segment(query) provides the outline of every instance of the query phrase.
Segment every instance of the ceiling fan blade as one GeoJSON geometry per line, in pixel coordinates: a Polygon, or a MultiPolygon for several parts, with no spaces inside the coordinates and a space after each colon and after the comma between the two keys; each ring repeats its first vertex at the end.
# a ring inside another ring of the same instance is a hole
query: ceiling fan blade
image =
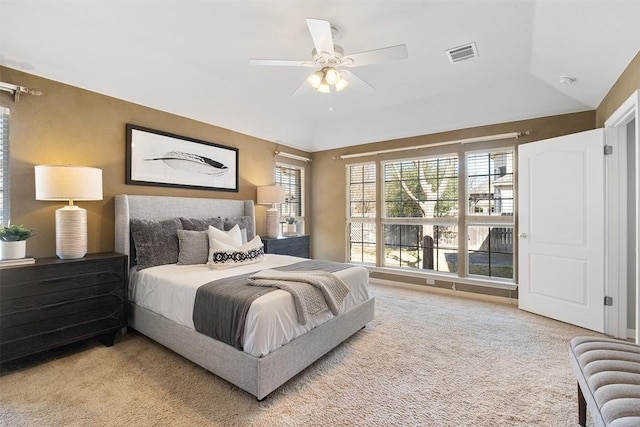
{"type": "Polygon", "coordinates": [[[306,21],[316,50],[318,54],[325,52],[333,56],[335,55],[332,31],[330,21],[308,18],[307,17],[306,21]]]}
{"type": "Polygon", "coordinates": [[[350,83],[347,89],[351,89],[355,90],[359,92],[370,92],[376,89],[367,82],[352,72],[347,70],[341,69],[340,72],[343,77],[350,83]]]}
{"type": "Polygon", "coordinates": [[[249,59],[249,64],[252,65],[277,66],[294,66],[311,67],[315,67],[316,65],[310,61],[292,60],[286,60],[264,59],[249,59]]]}
{"type": "Polygon", "coordinates": [[[347,55],[343,58],[342,65],[354,67],[373,64],[383,62],[405,59],[408,58],[408,53],[406,45],[402,44],[358,53],[347,55]]]}

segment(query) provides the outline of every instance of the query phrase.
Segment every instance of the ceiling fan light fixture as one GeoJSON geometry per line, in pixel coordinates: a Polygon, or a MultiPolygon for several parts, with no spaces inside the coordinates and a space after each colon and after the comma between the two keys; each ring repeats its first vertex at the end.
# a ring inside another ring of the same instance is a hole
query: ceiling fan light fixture
{"type": "Polygon", "coordinates": [[[324,81],[315,89],[319,92],[324,93],[329,93],[331,92],[330,87],[330,85],[324,81]]]}
{"type": "Polygon", "coordinates": [[[336,91],[339,92],[346,88],[349,84],[349,82],[343,78],[341,77],[337,82],[335,86],[336,87],[336,91]]]}
{"type": "Polygon", "coordinates": [[[335,85],[341,78],[340,74],[335,68],[331,67],[325,67],[324,70],[325,78],[326,82],[330,85],[335,85]]]}
{"type": "Polygon", "coordinates": [[[321,85],[324,78],[324,74],[320,71],[316,71],[307,78],[307,82],[315,89],[317,89],[321,85]]]}
{"type": "Polygon", "coordinates": [[[349,82],[344,79],[338,71],[333,67],[324,67],[320,70],[315,72],[308,76],[307,81],[313,88],[322,93],[331,93],[333,88],[336,92],[340,92],[349,85],[349,82]]]}
{"type": "MultiPolygon", "coordinates": [[[[403,44],[391,46],[345,55],[344,48],[334,43],[338,33],[329,21],[312,18],[306,18],[306,23],[313,42],[313,48],[311,52],[311,60],[265,59],[250,59],[249,63],[253,65],[316,67],[316,72],[306,78],[307,83],[319,92],[325,93],[340,92],[350,85],[341,75],[346,74],[355,84],[357,89],[371,90],[375,88],[354,74],[350,74],[345,68],[366,66],[383,62],[400,60],[408,58],[407,46],[403,44]]],[[[308,87],[302,83],[294,93],[303,87],[308,87]]]]}

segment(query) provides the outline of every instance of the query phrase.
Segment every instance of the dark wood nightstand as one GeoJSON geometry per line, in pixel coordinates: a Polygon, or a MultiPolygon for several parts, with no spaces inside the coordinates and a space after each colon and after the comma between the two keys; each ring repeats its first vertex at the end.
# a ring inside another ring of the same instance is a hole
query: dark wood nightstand
{"type": "Polygon", "coordinates": [[[127,256],[115,253],[100,253],[73,260],[62,260],[54,257],[37,259],[35,263],[21,266],[5,267],[0,270],[0,363],[88,338],[96,337],[107,346],[113,345],[115,333],[126,326],[125,304],[126,300],[127,256]]]}
{"type": "Polygon", "coordinates": [[[264,244],[264,252],[274,254],[288,255],[306,258],[309,258],[309,235],[301,235],[299,236],[280,236],[276,238],[263,238],[262,240],[264,244]]]}

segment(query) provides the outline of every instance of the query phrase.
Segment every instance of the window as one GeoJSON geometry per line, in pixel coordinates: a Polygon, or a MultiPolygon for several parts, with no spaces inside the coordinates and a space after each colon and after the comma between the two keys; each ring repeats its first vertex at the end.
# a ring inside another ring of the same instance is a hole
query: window
{"type": "Polygon", "coordinates": [[[474,226],[472,225],[468,227],[468,257],[469,275],[475,275],[508,278],[513,280],[513,227],[497,226],[474,226]]]}
{"type": "Polygon", "coordinates": [[[514,279],[513,267],[514,263],[513,241],[514,223],[514,176],[513,169],[514,151],[508,150],[466,153],[467,177],[466,181],[467,195],[467,263],[469,276],[481,276],[514,279]]]}
{"type": "Polygon", "coordinates": [[[513,199],[513,152],[508,150],[503,152],[477,153],[467,155],[467,171],[468,213],[472,215],[513,215],[514,210],[513,199]]]}
{"type": "Polygon", "coordinates": [[[514,268],[514,149],[510,147],[483,151],[464,151],[464,147],[456,153],[410,159],[390,160],[347,166],[348,189],[347,193],[348,261],[401,269],[438,272],[454,276],[514,280],[514,268]],[[376,181],[376,165],[381,168],[381,182],[376,181]],[[382,212],[376,211],[377,194],[381,199],[382,212]],[[380,229],[376,235],[376,223],[380,229]]]}
{"type": "Polygon", "coordinates": [[[9,190],[10,190],[9,183],[10,176],[9,169],[9,110],[5,108],[0,107],[0,224],[7,224],[9,220],[10,205],[9,190]]]}
{"type": "Polygon", "coordinates": [[[275,184],[284,187],[285,191],[285,202],[279,205],[279,210],[280,218],[294,217],[299,220],[304,220],[304,168],[277,163],[275,170],[275,184]]]}
{"type": "Polygon", "coordinates": [[[453,273],[457,272],[458,232],[457,228],[458,206],[458,155],[448,155],[440,157],[384,162],[384,207],[383,228],[384,266],[400,268],[425,269],[453,273]]]}
{"type": "Polygon", "coordinates": [[[373,162],[364,164],[347,166],[347,193],[348,197],[347,206],[348,248],[348,262],[376,264],[376,166],[373,162]]]}

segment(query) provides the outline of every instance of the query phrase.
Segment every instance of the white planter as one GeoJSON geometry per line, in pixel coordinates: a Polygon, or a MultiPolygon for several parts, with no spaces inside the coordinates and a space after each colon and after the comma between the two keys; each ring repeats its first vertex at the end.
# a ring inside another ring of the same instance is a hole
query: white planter
{"type": "Polygon", "coordinates": [[[0,241],[0,259],[4,260],[26,258],[26,240],[21,241],[0,241]]]}
{"type": "Polygon", "coordinates": [[[287,222],[286,227],[286,234],[290,235],[292,234],[296,234],[296,225],[294,224],[288,224],[287,222]]]}

